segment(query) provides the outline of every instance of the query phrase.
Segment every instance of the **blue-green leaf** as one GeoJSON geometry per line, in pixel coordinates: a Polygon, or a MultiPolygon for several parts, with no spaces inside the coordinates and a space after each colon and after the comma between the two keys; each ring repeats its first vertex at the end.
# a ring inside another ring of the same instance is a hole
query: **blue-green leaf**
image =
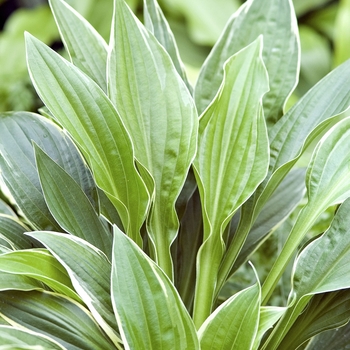
{"type": "Polygon", "coordinates": [[[175,288],[169,279],[157,265],[123,233],[115,227],[114,236],[112,271],[112,301],[118,323],[125,346],[130,349],[145,349],[150,350],[167,349],[178,350],[189,349],[193,350],[200,349],[196,331],[192,321],[175,288]]]}
{"type": "Polygon", "coordinates": [[[87,242],[77,237],[58,233],[48,232],[32,232],[28,234],[43,243],[57,259],[66,269],[76,291],[87,306],[100,326],[108,335],[114,344],[118,344],[120,339],[116,333],[117,326],[112,307],[110,292],[110,282],[111,266],[110,262],[102,252],[87,242]],[[80,257],[78,261],[76,257],[80,257]]]}
{"type": "Polygon", "coordinates": [[[140,245],[142,244],[140,230],[145,218],[149,203],[149,196],[146,188],[135,166],[134,161],[133,147],[129,135],[114,106],[99,86],[76,67],[64,59],[48,47],[27,33],[26,35],[28,68],[34,85],[39,95],[52,114],[71,135],[82,151],[94,173],[96,183],[107,195],[117,209],[127,233],[140,245]]]}
{"type": "Polygon", "coordinates": [[[105,92],[107,88],[106,79],[106,73],[107,53],[108,47],[106,42],[97,31],[93,28],[91,24],[87,21],[76,11],[63,0],[50,0],[49,3],[60,32],[62,40],[70,56],[72,63],[93,79],[105,92]]]}
{"type": "Polygon", "coordinates": [[[261,57],[262,41],[261,37],[228,60],[225,66],[225,76],[221,87],[214,101],[206,110],[200,120],[198,150],[194,164],[194,168],[202,202],[204,226],[204,242],[197,261],[198,269],[196,293],[202,297],[196,299],[194,315],[198,328],[209,314],[213,297],[211,293],[216,283],[217,272],[224,250],[222,236],[227,225],[236,211],[252,194],[265,177],[267,172],[269,156],[267,131],[262,109],[262,97],[268,90],[268,80],[266,70],[261,57]]]}
{"type": "Polygon", "coordinates": [[[70,175],[50,158],[50,157],[34,143],[35,156],[40,180],[46,202],[53,216],[63,229],[68,232],[87,241],[103,251],[109,257],[111,256],[112,244],[112,235],[101,222],[97,213],[80,187],[70,175]]]}
{"type": "Polygon", "coordinates": [[[262,54],[269,76],[270,91],[264,97],[264,107],[265,117],[269,125],[274,123],[283,115],[283,108],[287,98],[295,86],[297,81],[299,69],[299,41],[297,31],[297,24],[291,0],[249,0],[232,16],[218,41],[202,67],[195,89],[195,97],[198,110],[201,114],[215,96],[219,88],[223,75],[222,67],[229,57],[253,42],[259,35],[263,35],[264,44],[262,54]]]}
{"type": "Polygon", "coordinates": [[[180,193],[196,151],[196,141],[198,125],[198,116],[193,99],[182,79],[177,72],[169,55],[156,39],[137,19],[132,13],[123,0],[117,0],[115,9],[110,47],[108,84],[109,94],[130,134],[135,148],[135,156],[141,165],[139,169],[145,178],[145,182],[149,183],[148,189],[152,194],[153,204],[147,224],[147,228],[152,242],[155,246],[155,259],[161,268],[172,278],[173,274],[170,253],[170,246],[177,234],[179,224],[175,209],[175,202],[180,193]],[[149,182],[149,173],[152,178],[149,182]]]}

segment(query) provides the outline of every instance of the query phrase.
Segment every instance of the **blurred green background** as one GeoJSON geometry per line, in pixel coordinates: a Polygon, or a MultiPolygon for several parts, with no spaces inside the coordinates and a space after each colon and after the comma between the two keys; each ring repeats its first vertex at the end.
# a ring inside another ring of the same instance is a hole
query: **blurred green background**
{"type": "MultiPolygon", "coordinates": [[[[34,92],[30,82],[26,68],[23,32],[28,31],[55,49],[59,50],[63,47],[59,41],[58,32],[46,1],[42,0],[0,0],[0,111],[13,110],[26,110],[35,111],[40,106],[40,102],[34,92]]],[[[290,105],[294,102],[334,67],[350,57],[350,0],[293,0],[298,19],[301,42],[301,61],[300,82],[291,99],[290,105]]],[[[173,30],[177,40],[182,58],[186,65],[190,80],[194,83],[200,67],[225,25],[228,19],[245,0],[158,0],[173,30]]],[[[69,0],[68,2],[93,24],[98,31],[108,40],[113,0],[69,0]]],[[[128,0],[129,5],[142,18],[142,0],[128,0]]]]}

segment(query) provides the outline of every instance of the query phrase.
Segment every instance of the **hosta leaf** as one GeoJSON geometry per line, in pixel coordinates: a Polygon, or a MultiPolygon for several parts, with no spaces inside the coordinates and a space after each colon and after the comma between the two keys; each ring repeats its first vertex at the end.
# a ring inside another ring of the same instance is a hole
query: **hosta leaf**
{"type": "Polygon", "coordinates": [[[41,334],[47,336],[68,349],[77,350],[84,349],[88,350],[105,349],[116,349],[110,341],[96,324],[88,311],[79,304],[63,296],[47,292],[28,292],[11,291],[0,293],[0,315],[13,326],[20,326],[24,328],[41,334]]]}
{"type": "Polygon", "coordinates": [[[19,290],[23,291],[38,290],[42,291],[44,289],[44,285],[40,282],[39,281],[29,277],[22,275],[18,275],[1,271],[0,274],[0,291],[13,290],[19,290]]]}
{"type": "Polygon", "coordinates": [[[116,345],[119,340],[115,333],[117,326],[113,312],[110,294],[110,283],[111,265],[105,255],[95,247],[88,243],[77,237],[51,232],[30,232],[29,235],[37,239],[44,244],[57,259],[66,269],[69,275],[73,285],[78,294],[88,307],[96,320],[116,345]],[[78,261],[76,257],[80,257],[78,261]]]}
{"type": "Polygon", "coordinates": [[[156,260],[163,270],[171,277],[173,273],[171,264],[170,251],[170,246],[176,236],[179,225],[175,209],[175,202],[181,191],[196,150],[196,141],[198,122],[198,118],[193,99],[180,76],[175,69],[170,57],[154,36],[137,19],[132,13],[123,0],[117,0],[115,9],[111,41],[111,53],[109,57],[109,66],[108,85],[110,98],[116,105],[126,127],[129,131],[135,148],[135,156],[140,164],[146,168],[155,183],[149,185],[149,191],[154,193],[154,200],[147,226],[152,241],[156,248],[156,260]]]}
{"type": "Polygon", "coordinates": [[[54,124],[40,115],[26,112],[8,112],[0,115],[0,163],[2,175],[16,202],[25,215],[34,226],[40,229],[53,229],[59,231],[61,230],[59,226],[55,221],[47,208],[42,192],[36,168],[34,154],[32,146],[32,140],[36,143],[72,176],[84,191],[93,205],[97,208],[97,201],[96,188],[90,172],[70,138],[65,134],[54,124]]]}
{"type": "Polygon", "coordinates": [[[324,332],[312,338],[312,340],[308,344],[305,350],[349,350],[350,346],[350,322],[348,324],[340,328],[329,331],[324,332]]]}
{"type": "Polygon", "coordinates": [[[0,214],[0,238],[4,239],[11,247],[13,250],[22,249],[26,249],[31,248],[36,244],[33,240],[23,234],[28,231],[28,228],[22,224],[19,220],[14,217],[2,214],[0,214]]]}
{"type": "Polygon", "coordinates": [[[3,214],[8,215],[13,217],[17,217],[16,213],[13,210],[5,201],[0,198],[0,214],[3,214]]]}
{"type": "Polygon", "coordinates": [[[102,89],[106,91],[106,72],[107,52],[108,48],[107,44],[98,32],[76,11],[64,1],[60,0],[50,0],[49,3],[60,32],[62,40],[70,56],[72,63],[93,79],[102,89]]]}
{"type": "Polygon", "coordinates": [[[156,0],[144,0],[144,5],[143,10],[145,26],[157,39],[160,43],[166,50],[170,56],[172,60],[177,71],[184,81],[190,92],[192,92],[192,88],[190,84],[187,79],[186,74],[185,68],[182,62],[180,57],[175,39],[170,27],[161,9],[156,0]]]}
{"type": "Polygon", "coordinates": [[[247,261],[253,252],[257,250],[266,239],[273,228],[285,219],[302,200],[305,193],[305,169],[299,168],[290,172],[282,182],[270,198],[260,213],[251,229],[233,268],[235,271],[240,266],[247,261]]]}
{"type": "Polygon", "coordinates": [[[28,68],[34,85],[39,95],[50,111],[63,127],[68,131],[79,146],[92,168],[97,185],[104,190],[119,212],[124,227],[129,235],[141,245],[140,228],[143,224],[148,206],[148,194],[144,184],[135,167],[134,161],[133,148],[130,138],[114,106],[97,84],[73,65],[65,60],[48,47],[27,33],[26,35],[28,68]]]}
{"type": "Polygon", "coordinates": [[[260,314],[258,331],[255,340],[254,344],[253,349],[258,349],[259,347],[260,342],[264,335],[268,330],[274,326],[274,325],[281,317],[285,312],[287,308],[285,307],[276,307],[271,306],[267,307],[261,307],[260,310],[260,314]]]}
{"type": "Polygon", "coordinates": [[[282,350],[293,350],[297,348],[306,341],[317,334],[326,330],[342,326],[348,322],[350,318],[350,294],[349,289],[333,292],[315,295],[311,300],[304,312],[300,315],[284,338],[279,347],[282,350]]]}
{"type": "Polygon", "coordinates": [[[70,233],[87,241],[103,251],[107,256],[111,257],[112,243],[112,235],[101,222],[97,213],[80,187],[70,176],[43,151],[35,144],[34,145],[37,166],[41,184],[46,202],[53,216],[63,229],[70,233]]]}
{"type": "Polygon", "coordinates": [[[270,164],[268,177],[269,181],[263,185],[264,192],[261,196],[260,200],[263,204],[282,180],[301,156],[303,152],[316,138],[325,133],[335,122],[338,118],[337,116],[349,108],[350,104],[350,96],[347,87],[350,83],[350,60],[337,68],[330,73],[304,95],[281,119],[273,128],[269,130],[270,148],[270,164]]]}
{"type": "Polygon", "coordinates": [[[350,196],[350,170],[349,166],[350,132],[350,117],[339,122],[331,129],[327,132],[317,145],[310,162],[306,176],[306,182],[308,197],[308,203],[301,211],[295,224],[279,256],[271,270],[263,286],[263,300],[266,302],[280,276],[307,232],[320,214],[330,206],[341,202],[350,196]]]}
{"type": "Polygon", "coordinates": [[[42,335],[42,334],[9,326],[0,326],[0,344],[6,344],[4,345],[0,345],[0,350],[8,349],[9,350],[24,349],[31,350],[29,349],[38,350],[43,349],[50,350],[65,350],[65,348],[51,338],[42,335]]]}
{"type": "Polygon", "coordinates": [[[292,276],[293,286],[289,302],[290,308],[272,334],[268,344],[270,349],[275,349],[282,339],[285,334],[295,321],[313,295],[341,289],[350,288],[350,275],[348,267],[348,262],[350,258],[350,219],[348,214],[350,209],[350,199],[347,199],[339,208],[329,229],[320,237],[309,244],[300,254],[296,260],[292,276]]]}
{"type": "MultiPolygon", "coordinates": [[[[216,274],[223,254],[222,237],[225,228],[235,212],[250,196],[263,180],[267,172],[268,162],[268,142],[265,122],[262,113],[262,97],[268,89],[266,70],[261,58],[262,38],[261,37],[227,61],[223,83],[215,99],[205,112],[200,120],[198,150],[194,164],[194,168],[200,193],[203,211],[204,223],[204,244],[201,249],[198,261],[198,282],[196,287],[201,295],[204,288],[210,293],[216,282],[216,274]]],[[[198,299],[198,312],[206,312],[202,301],[198,299]]],[[[198,325],[210,314],[208,309],[206,315],[198,318],[198,325]]],[[[206,300],[207,307],[211,304],[212,300],[206,300]]]]}
{"type": "Polygon", "coordinates": [[[27,276],[31,278],[44,283],[54,291],[58,293],[63,294],[79,302],[81,301],[78,295],[74,292],[72,284],[66,271],[60,263],[49,253],[43,250],[28,250],[18,251],[0,255],[0,271],[23,276],[27,276]]]}
{"type": "Polygon", "coordinates": [[[200,348],[194,325],[173,284],[160,268],[137,247],[135,243],[115,227],[114,234],[112,269],[112,300],[118,323],[125,346],[129,349],[172,349],[176,350],[191,349],[195,350],[200,348]]]}
{"type": "Polygon", "coordinates": [[[198,333],[202,350],[209,350],[213,349],[222,350],[235,350],[233,349],[250,350],[252,347],[258,330],[260,309],[260,285],[254,285],[234,295],[216,309],[207,319],[200,328],[198,333]]]}
{"type": "Polygon", "coordinates": [[[282,115],[285,102],[297,82],[299,61],[299,46],[296,20],[291,0],[249,0],[230,19],[223,33],[205,62],[202,68],[195,89],[195,97],[198,110],[201,114],[215,96],[219,88],[223,75],[222,67],[225,61],[231,56],[254,41],[259,35],[263,35],[264,44],[262,54],[269,76],[270,91],[264,97],[264,106],[265,118],[269,124],[276,122],[282,115]]]}

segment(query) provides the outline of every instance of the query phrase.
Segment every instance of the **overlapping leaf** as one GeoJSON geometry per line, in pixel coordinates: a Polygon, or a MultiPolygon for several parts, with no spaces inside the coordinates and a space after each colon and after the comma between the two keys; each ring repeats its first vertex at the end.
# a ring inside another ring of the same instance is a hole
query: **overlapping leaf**
{"type": "Polygon", "coordinates": [[[263,299],[265,303],[288,263],[307,232],[320,214],[328,207],[332,205],[343,201],[350,196],[350,170],[349,166],[350,148],[350,118],[346,118],[335,125],[320,141],[317,145],[307,170],[306,179],[306,183],[308,195],[308,203],[302,210],[282,250],[263,285],[263,299]]]}
{"type": "Polygon", "coordinates": [[[329,229],[320,237],[312,242],[301,252],[296,261],[293,274],[293,288],[289,300],[290,307],[288,311],[277,326],[267,342],[268,349],[276,349],[283,337],[291,327],[297,318],[313,295],[343,289],[350,288],[350,273],[348,268],[348,264],[350,257],[350,236],[349,232],[350,224],[350,219],[348,214],[350,209],[350,201],[348,198],[339,208],[329,229]]]}
{"type": "Polygon", "coordinates": [[[20,328],[7,326],[0,326],[0,344],[5,344],[0,346],[0,350],[4,350],[37,349],[62,350],[66,349],[54,340],[39,333],[33,332],[28,330],[24,330],[20,328]]]}
{"type": "Polygon", "coordinates": [[[97,213],[80,187],[70,176],[43,151],[35,144],[34,147],[37,167],[41,184],[46,202],[53,216],[63,229],[70,233],[87,241],[103,251],[109,257],[111,256],[112,244],[112,235],[105,226],[101,222],[97,213]]]}
{"type": "Polygon", "coordinates": [[[192,88],[186,76],[185,68],[182,62],[180,57],[175,39],[170,27],[159,5],[156,0],[144,0],[144,19],[145,27],[152,32],[157,39],[167,51],[177,71],[182,78],[188,88],[190,92],[192,92],[192,88]]]}
{"type": "Polygon", "coordinates": [[[125,346],[130,349],[172,349],[176,350],[191,349],[200,349],[196,331],[192,321],[175,288],[169,279],[159,267],[123,233],[115,227],[112,268],[112,302],[125,346]]]}
{"type": "Polygon", "coordinates": [[[264,45],[262,54],[269,76],[270,91],[264,97],[264,112],[268,124],[274,124],[282,115],[285,102],[297,82],[299,67],[299,43],[296,20],[291,0],[249,0],[232,16],[225,29],[202,67],[195,89],[195,97],[198,110],[201,114],[213,99],[219,88],[223,75],[222,65],[228,58],[255,40],[259,35],[263,35],[264,45]]]}
{"type": "Polygon", "coordinates": [[[170,253],[170,246],[176,236],[179,225],[175,209],[175,203],[184,183],[191,163],[195,155],[198,119],[193,99],[181,78],[174,67],[170,57],[154,36],[137,19],[132,13],[123,0],[117,0],[115,9],[110,47],[108,84],[109,96],[117,108],[131,136],[135,149],[135,156],[140,164],[139,168],[154,198],[154,202],[147,225],[150,236],[156,248],[155,260],[171,278],[173,274],[170,253]]]}
{"type": "Polygon", "coordinates": [[[148,201],[149,197],[145,185],[135,167],[134,161],[133,148],[129,135],[114,106],[98,85],[76,67],[62,58],[48,47],[28,34],[26,36],[28,67],[34,85],[39,95],[50,111],[61,124],[69,132],[80,147],[93,171],[97,185],[104,190],[117,209],[127,232],[141,245],[140,228],[143,224],[148,207],[148,201]]]}
{"type": "Polygon", "coordinates": [[[201,347],[202,350],[209,350],[213,349],[222,350],[233,350],[238,348],[242,350],[248,350],[252,349],[258,330],[260,311],[260,285],[254,285],[234,295],[221,305],[211,314],[198,331],[201,347]]]}
{"type": "MultiPolygon", "coordinates": [[[[198,150],[194,166],[202,203],[204,222],[204,243],[201,248],[198,260],[197,295],[205,295],[204,289],[210,294],[216,283],[216,276],[223,253],[223,244],[222,237],[227,224],[235,212],[251,195],[263,180],[267,172],[269,155],[268,150],[268,141],[265,121],[262,114],[262,97],[268,90],[268,84],[266,70],[261,57],[262,41],[261,37],[231,58],[225,65],[225,75],[223,83],[215,99],[205,112],[200,120],[198,150]]],[[[208,300],[203,301],[197,298],[197,312],[208,314],[199,318],[197,328],[209,314],[213,297],[208,295],[208,300]]]]}
{"type": "Polygon", "coordinates": [[[49,3],[60,32],[62,40],[70,56],[72,63],[88,75],[105,91],[107,90],[106,77],[106,72],[107,54],[108,48],[107,44],[98,32],[94,29],[90,23],[86,21],[83,17],[63,0],[50,0],[49,3]]]}
{"type": "Polygon", "coordinates": [[[58,224],[56,223],[48,209],[43,196],[36,168],[34,153],[32,146],[32,141],[36,142],[42,149],[70,174],[81,187],[91,202],[93,206],[97,208],[97,199],[96,188],[90,172],[70,138],[66,135],[53,123],[39,115],[26,112],[9,112],[1,114],[0,119],[0,163],[2,175],[10,190],[17,204],[29,220],[31,224],[40,229],[61,230],[58,224]]]}
{"type": "Polygon", "coordinates": [[[66,269],[71,279],[73,285],[78,294],[88,307],[96,320],[116,345],[120,341],[116,333],[117,327],[115,317],[113,313],[110,292],[110,286],[111,264],[103,253],[90,244],[77,237],[51,232],[33,232],[29,234],[43,243],[60,262],[66,269]],[[75,259],[78,255],[79,260],[75,259]]]}
{"type": "Polygon", "coordinates": [[[29,292],[9,291],[0,293],[0,315],[12,325],[19,325],[24,328],[39,333],[52,339],[60,344],[64,347],[74,350],[87,349],[87,350],[106,349],[117,349],[114,346],[97,325],[87,310],[77,303],[65,297],[47,292],[41,292],[33,291],[29,292]]]}
{"type": "Polygon", "coordinates": [[[81,302],[80,297],[75,292],[69,277],[66,271],[63,267],[51,254],[44,250],[31,250],[27,249],[27,250],[11,252],[9,253],[0,255],[0,271],[12,274],[29,277],[40,282],[44,283],[55,292],[68,296],[76,301],[81,302]]]}

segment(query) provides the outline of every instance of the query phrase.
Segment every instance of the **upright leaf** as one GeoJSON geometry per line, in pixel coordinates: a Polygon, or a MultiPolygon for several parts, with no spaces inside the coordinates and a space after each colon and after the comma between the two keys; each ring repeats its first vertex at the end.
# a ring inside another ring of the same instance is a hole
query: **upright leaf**
{"type": "Polygon", "coordinates": [[[299,41],[297,31],[297,24],[291,0],[249,0],[231,17],[224,31],[206,60],[201,70],[195,89],[195,97],[198,110],[201,114],[213,99],[219,88],[224,73],[222,69],[224,63],[229,57],[254,41],[259,35],[263,36],[264,45],[262,54],[269,76],[270,91],[264,96],[263,103],[265,115],[268,124],[274,124],[283,114],[283,108],[287,98],[295,86],[297,81],[299,69],[299,41]]]}
{"type": "Polygon", "coordinates": [[[263,180],[267,172],[268,162],[269,157],[267,132],[262,110],[262,98],[268,89],[268,81],[265,67],[261,57],[262,39],[261,37],[227,61],[223,83],[214,101],[207,109],[200,120],[198,150],[194,164],[194,168],[199,188],[202,204],[204,223],[204,242],[197,261],[198,267],[195,308],[194,315],[198,327],[210,313],[218,269],[224,250],[222,236],[227,225],[235,212],[251,195],[263,180]]]}
{"type": "Polygon", "coordinates": [[[125,235],[115,227],[114,236],[112,271],[112,301],[124,344],[129,349],[172,349],[176,350],[191,349],[200,349],[198,340],[194,325],[174,286],[164,272],[125,235]]]}
{"type": "Polygon", "coordinates": [[[301,252],[296,261],[292,277],[293,285],[289,300],[289,309],[275,328],[267,342],[268,349],[276,349],[283,337],[291,327],[312,297],[315,294],[323,293],[343,289],[350,288],[350,273],[348,267],[348,262],[350,258],[350,219],[348,214],[350,209],[350,199],[347,199],[339,208],[329,229],[320,237],[312,242],[301,252]]]}
{"type": "Polygon", "coordinates": [[[26,33],[28,67],[34,85],[40,97],[53,115],[72,136],[81,149],[93,171],[97,185],[103,189],[118,210],[124,227],[129,235],[141,245],[140,228],[143,224],[148,206],[148,195],[145,185],[135,167],[134,161],[133,148],[129,135],[112,103],[97,84],[73,65],[65,60],[48,47],[30,35],[26,33]]]}
{"type": "Polygon", "coordinates": [[[87,241],[103,251],[107,256],[111,257],[112,243],[112,235],[101,222],[97,213],[80,187],[71,177],[42,150],[35,144],[34,145],[37,166],[40,180],[46,202],[51,212],[55,219],[64,230],[87,241]]]}
{"type": "Polygon", "coordinates": [[[98,323],[114,343],[118,345],[119,339],[116,333],[117,327],[115,317],[113,313],[110,294],[110,281],[111,267],[110,263],[104,254],[95,247],[79,238],[72,236],[50,232],[31,232],[30,236],[34,237],[43,243],[66,269],[71,279],[73,285],[78,294],[88,307],[98,323]],[[79,260],[75,259],[78,255],[79,260]]]}
{"type": "Polygon", "coordinates": [[[191,93],[193,89],[187,79],[186,74],[185,68],[182,62],[180,57],[175,39],[170,27],[157,1],[155,0],[144,0],[144,5],[143,10],[145,26],[157,39],[160,43],[166,50],[171,58],[174,65],[177,71],[182,78],[188,88],[191,93]]]}
{"type": "Polygon", "coordinates": [[[266,302],[271,294],[273,289],[288,263],[307,232],[320,214],[330,206],[343,201],[350,196],[350,170],[349,166],[350,132],[350,116],[335,125],[320,141],[317,145],[310,162],[306,176],[306,182],[308,197],[308,202],[300,213],[294,226],[280,254],[274,264],[263,286],[263,301],[266,302]]]}
{"type": "Polygon", "coordinates": [[[176,236],[179,224],[175,209],[175,202],[181,191],[196,150],[196,141],[198,122],[198,118],[193,99],[180,76],[177,72],[170,57],[154,36],[136,18],[123,0],[116,1],[111,40],[111,53],[109,57],[109,71],[108,80],[109,96],[116,106],[131,136],[135,149],[135,156],[139,163],[148,171],[139,170],[148,178],[151,174],[153,182],[149,187],[149,191],[154,192],[154,200],[147,226],[151,239],[156,249],[156,260],[163,270],[172,278],[173,274],[170,253],[170,246],[176,236]]]}
{"type": "Polygon", "coordinates": [[[70,174],[81,187],[94,207],[98,207],[97,200],[96,187],[90,172],[77,149],[69,137],[56,125],[47,119],[37,114],[25,112],[9,112],[0,114],[0,166],[2,171],[2,175],[14,198],[17,204],[30,222],[35,227],[40,229],[61,230],[58,224],[56,223],[48,209],[43,196],[36,167],[34,153],[32,146],[32,141],[36,142],[42,149],[70,174]]]}
{"type": "Polygon", "coordinates": [[[19,325],[23,328],[36,332],[53,339],[64,347],[74,350],[89,349],[94,350],[102,348],[107,349],[117,349],[110,341],[96,324],[88,311],[79,304],[65,297],[47,292],[39,292],[35,291],[29,292],[10,291],[0,293],[0,315],[12,325],[19,325]]]}
{"type": "Polygon", "coordinates": [[[60,33],[63,42],[70,56],[72,63],[88,75],[105,91],[107,90],[106,77],[106,71],[107,53],[108,47],[105,41],[98,32],[94,29],[90,23],[86,21],[83,17],[63,0],[50,0],[49,3],[60,33]]]}
{"type": "Polygon", "coordinates": [[[216,309],[207,319],[200,328],[198,333],[202,350],[232,350],[236,349],[245,350],[251,350],[258,330],[260,310],[260,285],[254,285],[234,295],[216,309]]]}
{"type": "MultiPolygon", "coordinates": [[[[296,349],[301,345],[314,336],[320,333],[333,328],[340,327],[349,322],[350,318],[350,290],[346,289],[328,293],[316,294],[311,300],[303,312],[299,316],[283,339],[278,348],[282,350],[292,350],[296,349]]],[[[332,349],[340,349],[337,347],[332,349]]]]}

